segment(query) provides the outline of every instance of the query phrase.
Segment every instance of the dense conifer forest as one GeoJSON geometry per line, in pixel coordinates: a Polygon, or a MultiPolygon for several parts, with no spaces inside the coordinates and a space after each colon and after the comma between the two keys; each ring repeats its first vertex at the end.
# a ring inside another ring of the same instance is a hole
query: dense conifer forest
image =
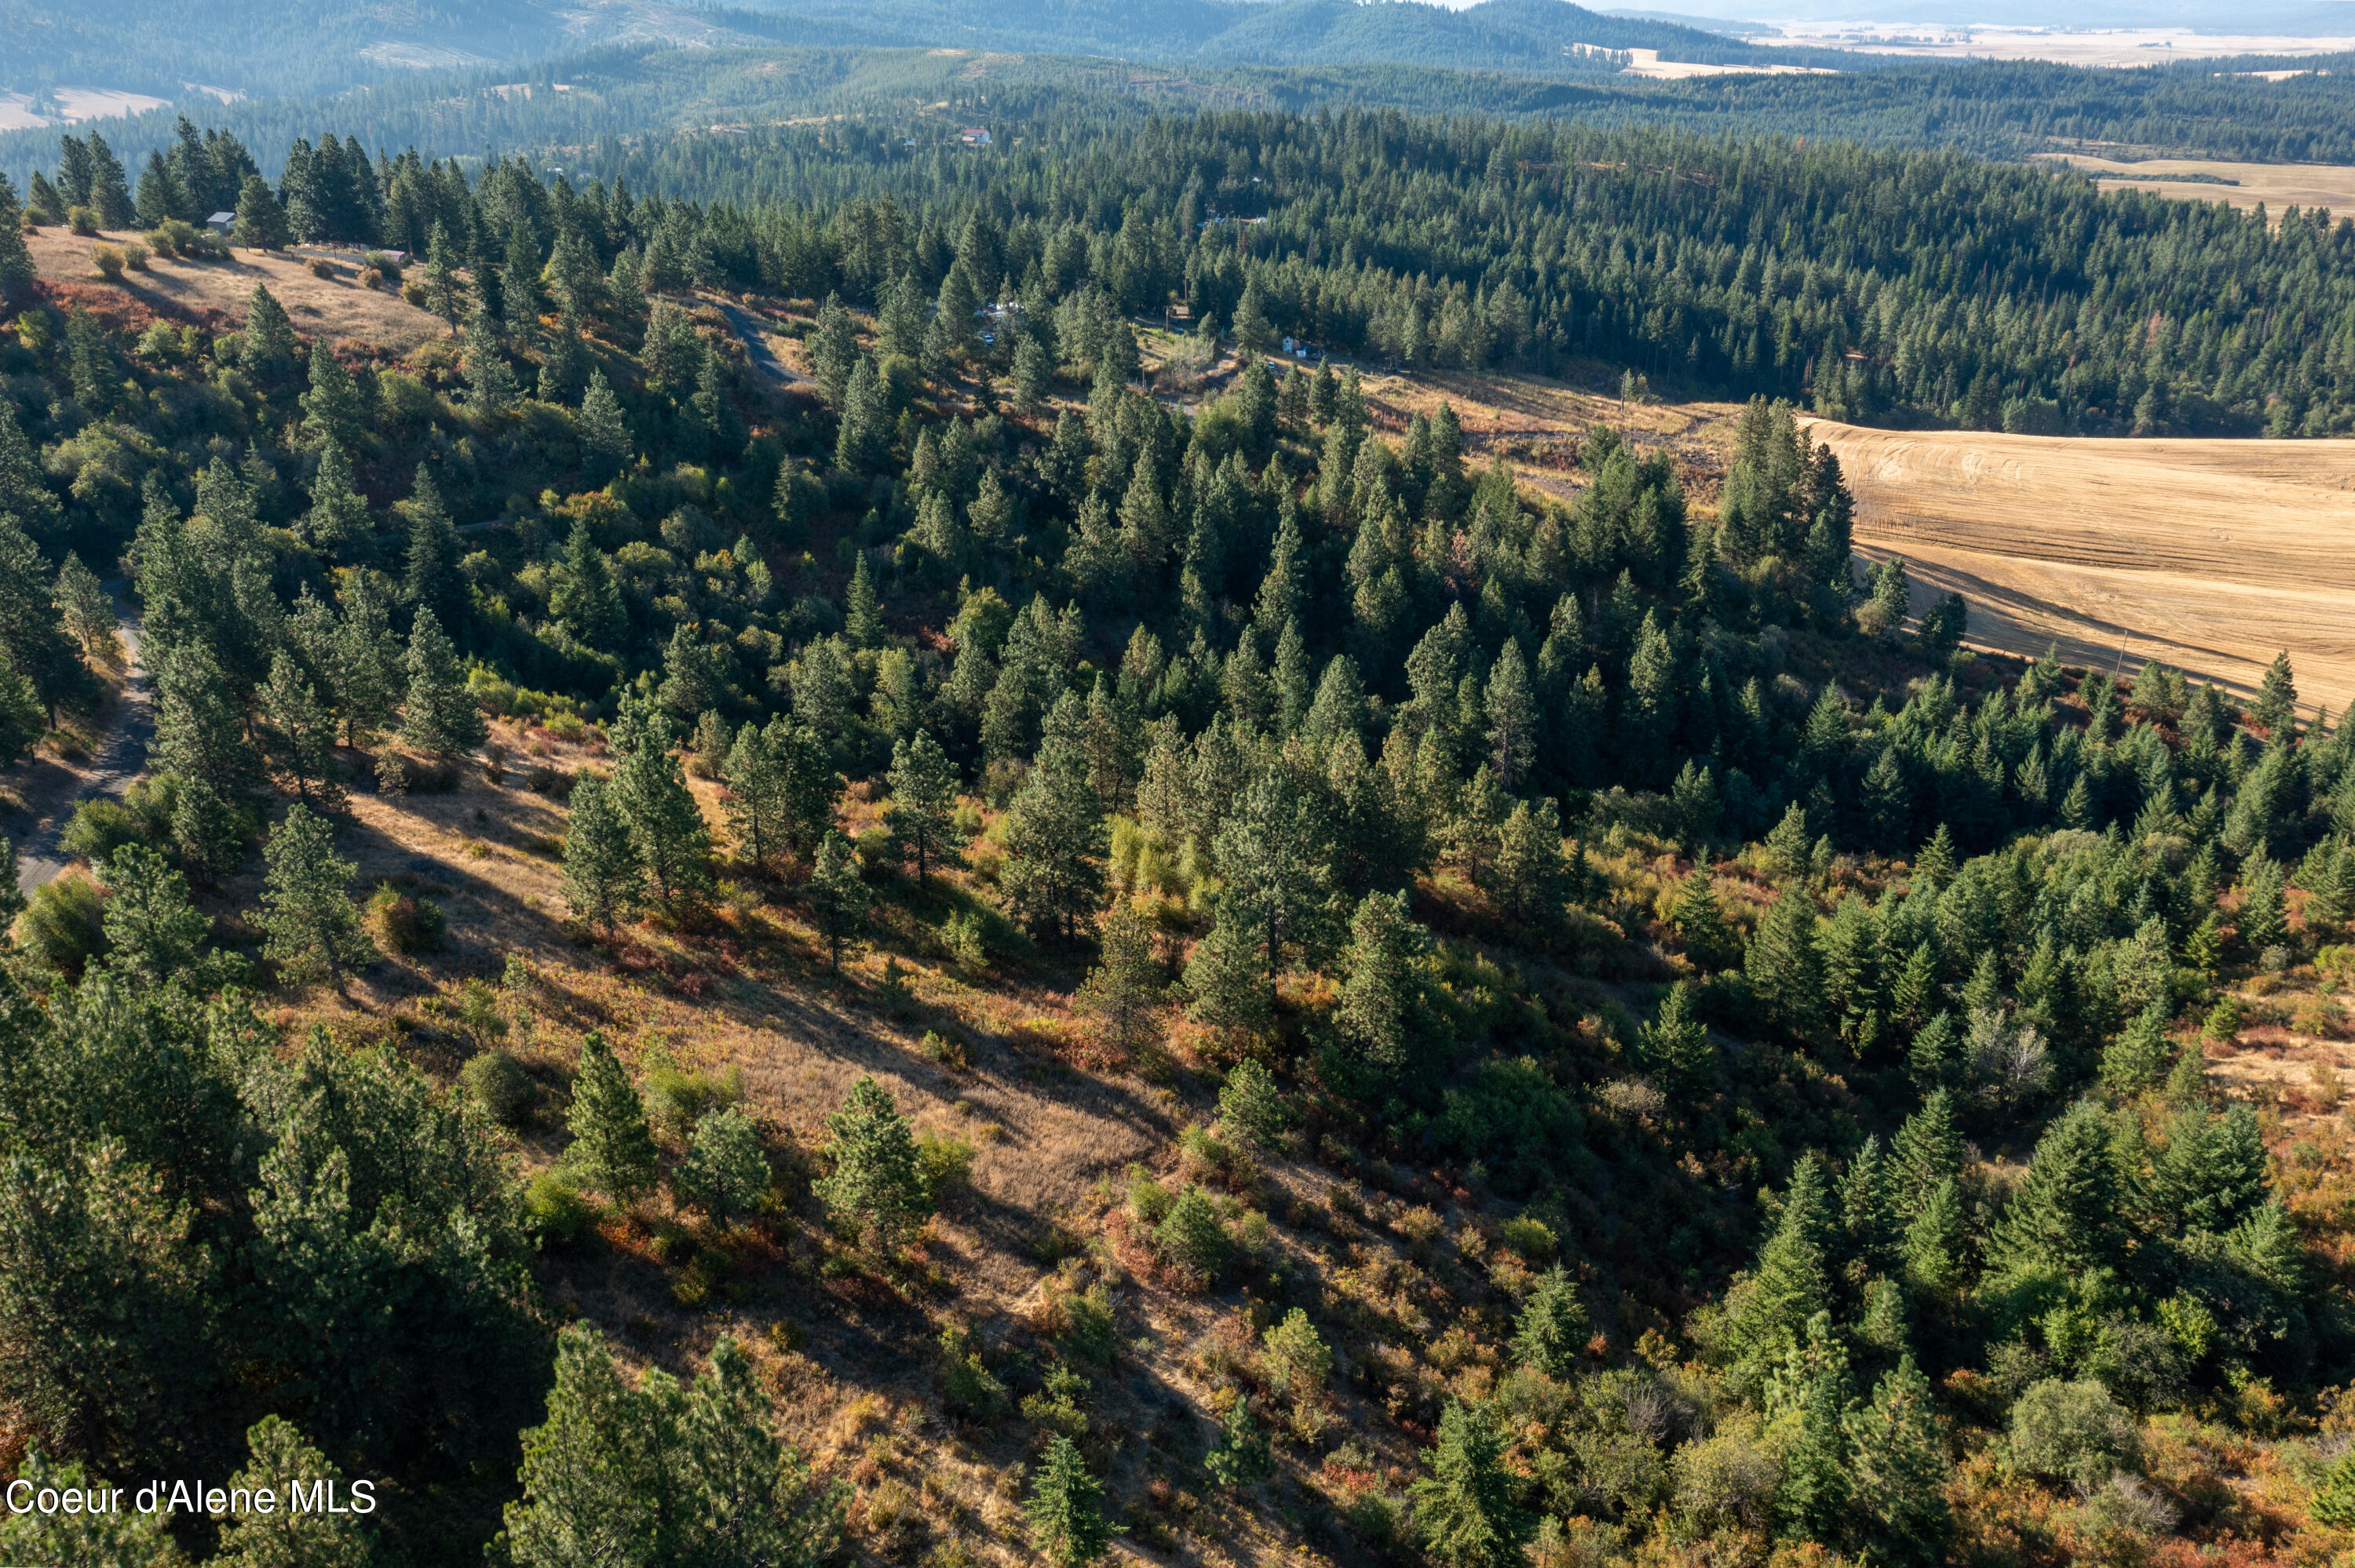
{"type": "Polygon", "coordinates": [[[12,1463],[38,1487],[369,1478],[374,1515],[0,1515],[0,1549],[23,1561],[527,1564],[1098,1562],[1118,1531],[1166,1559],[1504,1563],[2328,1561],[2355,1548],[2348,1287],[2355,1151],[2334,1075],[2255,1097],[2209,1071],[2252,1042],[2343,1037],[2355,890],[2355,749],[2282,662],[2245,703],[2174,670],[2091,672],[1974,655],[1961,599],[1914,609],[1902,562],[1860,568],[1846,479],[1794,412],[2017,426],[2345,428],[2349,228],[2150,201],[1950,154],[1356,113],[1017,122],[987,154],[917,148],[874,122],[600,151],[623,175],[580,186],[505,158],[475,173],[331,134],[295,143],[272,182],[235,139],[195,130],[141,168],[78,136],[28,189],[36,224],[138,219],[161,266],[217,266],[186,215],[231,203],[240,245],[371,244],[368,287],[402,292],[446,329],[410,353],[304,337],[265,287],[236,324],[166,319],[111,285],[36,281],[13,188],[0,193],[0,751],[55,746],[122,668],[103,576],[124,575],[156,710],[151,774],[74,815],[74,870],[31,894],[0,977],[0,1385],[12,1463]],[[922,1134],[874,1077],[798,1128],[733,1085],[567,1022],[592,983],[730,1010],[766,986],[919,1048],[944,1074],[1028,1051],[1026,1084],[1149,1087],[1178,1131],[1067,1213],[1024,1216],[1022,1312],[977,1324],[939,1259],[986,1131],[922,1134]],[[1280,334],[1411,366],[1546,367],[1575,356],[1750,397],[1721,482],[1598,424],[1565,497],[1477,458],[1450,408],[1387,414],[1359,367],[1270,366],[1280,334]],[[450,889],[419,874],[354,885],[362,810],[508,799],[514,772],[563,827],[516,852],[561,865],[565,972],[434,970],[450,889]],[[846,1322],[890,1353],[900,1379],[835,1435],[797,1433],[846,1322]],[[627,1262],[665,1281],[675,1334],[579,1287],[627,1262]],[[1054,1026],[990,1033],[958,1007],[978,992],[1052,1001],[1054,1026]],[[389,1024],[347,999],[389,969],[432,992],[389,1024]],[[746,321],[791,350],[791,388],[747,356],[746,321]]]}

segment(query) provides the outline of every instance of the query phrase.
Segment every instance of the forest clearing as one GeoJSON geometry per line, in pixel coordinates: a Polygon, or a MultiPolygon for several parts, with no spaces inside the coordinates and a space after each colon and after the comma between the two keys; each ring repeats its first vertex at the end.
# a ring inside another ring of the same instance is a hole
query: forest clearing
{"type": "Polygon", "coordinates": [[[2342,211],[2355,206],[2355,166],[2313,164],[2247,163],[2202,159],[2159,159],[2123,162],[2081,154],[2033,154],[2034,160],[2058,162],[2094,175],[2102,192],[2132,189],[2176,199],[2223,202],[2245,211],[2263,206],[2275,224],[2289,206],[2342,211]]]}

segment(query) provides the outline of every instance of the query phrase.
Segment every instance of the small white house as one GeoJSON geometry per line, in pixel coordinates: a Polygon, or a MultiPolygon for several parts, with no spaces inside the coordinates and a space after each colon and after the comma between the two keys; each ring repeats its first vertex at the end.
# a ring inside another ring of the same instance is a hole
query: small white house
{"type": "Polygon", "coordinates": [[[236,214],[232,211],[217,211],[206,220],[208,228],[225,237],[230,234],[236,222],[236,214]]]}

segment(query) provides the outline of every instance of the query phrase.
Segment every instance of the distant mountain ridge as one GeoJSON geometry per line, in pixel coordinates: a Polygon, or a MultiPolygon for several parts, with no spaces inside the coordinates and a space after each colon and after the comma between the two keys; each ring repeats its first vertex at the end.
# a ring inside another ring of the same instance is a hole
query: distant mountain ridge
{"type": "Polygon", "coordinates": [[[400,79],[410,69],[522,65],[608,45],[818,44],[941,47],[1244,66],[1413,65],[1553,79],[1607,76],[1621,63],[1592,52],[1652,48],[1667,58],[1728,64],[1803,63],[1800,50],[1759,48],[1723,35],[1654,19],[1605,16],[1563,0],[1493,0],[1459,11],[1410,0],[1166,0],[1147,7],[1112,0],[756,0],[730,8],[646,0],[404,0],[397,5],[309,0],[0,0],[0,91],[37,94],[56,87],[117,89],[190,102],[200,86],[242,90],[254,96],[299,96],[400,79]]]}

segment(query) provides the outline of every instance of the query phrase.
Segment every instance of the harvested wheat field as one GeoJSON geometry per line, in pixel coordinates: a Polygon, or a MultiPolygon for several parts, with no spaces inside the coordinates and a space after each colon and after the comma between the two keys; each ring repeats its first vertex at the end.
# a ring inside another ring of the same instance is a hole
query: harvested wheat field
{"type": "Polygon", "coordinates": [[[2263,205],[2276,224],[2290,207],[2343,211],[2355,207],[2355,166],[2302,164],[2260,164],[2190,159],[2157,159],[2126,163],[2078,154],[2036,154],[2032,158],[2066,164],[2094,176],[2100,190],[2137,189],[2172,199],[2221,201],[2247,211],[2263,205]]]}
{"type": "Polygon", "coordinates": [[[107,233],[95,239],[54,228],[29,232],[26,240],[41,278],[49,282],[112,287],[161,315],[200,320],[215,316],[240,323],[255,284],[265,283],[284,307],[297,332],[307,337],[357,338],[400,354],[449,330],[440,319],[406,302],[393,291],[366,291],[357,284],[358,268],[351,261],[331,262],[325,278],[312,273],[303,257],[236,249],[225,260],[150,259],[145,271],[125,271],[118,284],[107,284],[92,261],[95,245],[145,243],[138,232],[107,233]]]}
{"type": "Polygon", "coordinates": [[[1873,430],[1814,420],[1810,432],[1838,452],[1857,501],[1856,541],[1866,556],[1904,556],[1921,590],[1959,590],[1971,600],[1970,641],[2030,656],[2057,642],[2065,662],[2106,668],[2155,659],[2248,693],[2278,651],[2290,652],[2303,699],[2342,709],[2355,695],[2355,443],[2326,440],[2105,440],[1873,430]]]}

